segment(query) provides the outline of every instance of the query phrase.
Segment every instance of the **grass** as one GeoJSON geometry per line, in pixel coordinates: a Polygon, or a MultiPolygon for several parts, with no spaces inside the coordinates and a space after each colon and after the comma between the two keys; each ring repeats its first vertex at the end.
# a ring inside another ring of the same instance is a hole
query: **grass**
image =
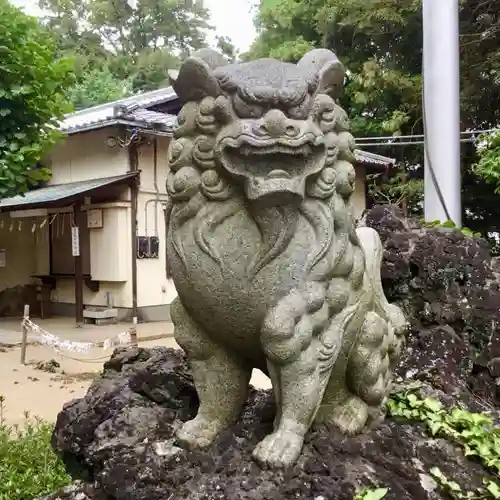
{"type": "Polygon", "coordinates": [[[39,419],[25,415],[25,422],[23,426],[7,426],[4,419],[5,403],[4,397],[0,395],[0,500],[30,500],[53,492],[70,483],[71,479],[66,472],[62,461],[56,456],[51,447],[50,442],[53,426],[39,419]]]}

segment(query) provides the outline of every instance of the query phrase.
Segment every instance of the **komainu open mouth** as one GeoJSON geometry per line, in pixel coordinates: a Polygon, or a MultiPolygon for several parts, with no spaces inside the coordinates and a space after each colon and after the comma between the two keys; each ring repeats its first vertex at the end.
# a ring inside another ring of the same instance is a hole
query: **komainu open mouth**
{"type": "Polygon", "coordinates": [[[279,143],[277,143],[267,146],[260,146],[245,144],[240,147],[240,153],[244,155],[255,155],[278,154],[301,156],[305,157],[311,155],[313,152],[313,146],[308,143],[296,146],[288,145],[283,145],[279,143]]]}
{"type": "Polygon", "coordinates": [[[229,173],[246,179],[250,187],[246,190],[250,198],[255,198],[274,192],[285,191],[301,194],[305,180],[309,176],[320,171],[323,166],[326,153],[326,148],[322,136],[316,136],[312,134],[305,134],[298,138],[262,139],[247,135],[242,135],[236,139],[226,138],[221,143],[221,158],[223,165],[229,173]]]}

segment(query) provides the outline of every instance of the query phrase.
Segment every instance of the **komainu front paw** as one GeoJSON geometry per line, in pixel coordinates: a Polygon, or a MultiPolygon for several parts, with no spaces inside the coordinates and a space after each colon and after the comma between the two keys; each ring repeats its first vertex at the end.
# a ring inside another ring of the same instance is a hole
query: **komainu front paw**
{"type": "Polygon", "coordinates": [[[334,409],[330,422],[337,426],[343,434],[352,436],[361,433],[366,426],[369,415],[368,406],[360,399],[354,396],[352,396],[343,403],[334,409]]]}
{"type": "Polygon", "coordinates": [[[253,457],[260,465],[275,468],[285,468],[292,465],[296,461],[300,454],[303,446],[304,436],[289,430],[277,430],[262,440],[256,447],[253,453],[253,457]]]}
{"type": "Polygon", "coordinates": [[[198,416],[194,419],[187,422],[177,431],[176,436],[178,443],[185,448],[189,450],[206,448],[210,446],[221,432],[225,430],[225,426],[215,420],[209,420],[202,416],[198,416]]]}

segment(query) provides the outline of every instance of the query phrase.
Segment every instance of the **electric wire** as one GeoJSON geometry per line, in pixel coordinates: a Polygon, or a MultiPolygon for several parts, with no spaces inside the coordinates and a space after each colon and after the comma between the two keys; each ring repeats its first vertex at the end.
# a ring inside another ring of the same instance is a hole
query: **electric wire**
{"type": "MultiPolygon", "coordinates": [[[[426,141],[415,141],[395,142],[365,143],[358,143],[358,141],[356,138],[356,145],[363,148],[368,147],[392,147],[397,146],[420,145],[424,145],[426,141]]],[[[471,138],[469,139],[461,139],[460,142],[463,143],[469,143],[473,144],[477,141],[471,138]]]]}
{"type": "MultiPolygon", "coordinates": [[[[390,140],[397,141],[401,139],[423,139],[425,134],[409,134],[411,135],[387,136],[378,136],[360,137],[356,137],[356,142],[373,141],[371,142],[382,141],[386,141],[390,140]]],[[[464,131],[460,132],[460,136],[472,136],[496,132],[500,131],[500,129],[496,128],[490,129],[476,129],[468,131],[464,131]]]]}

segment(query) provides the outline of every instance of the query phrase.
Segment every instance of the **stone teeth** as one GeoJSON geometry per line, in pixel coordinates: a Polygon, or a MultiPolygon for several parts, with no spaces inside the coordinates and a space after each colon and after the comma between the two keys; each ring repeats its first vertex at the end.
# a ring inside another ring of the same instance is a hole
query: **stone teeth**
{"type": "Polygon", "coordinates": [[[279,169],[275,169],[268,173],[268,178],[273,179],[290,179],[290,177],[291,177],[289,173],[283,170],[279,169]]]}
{"type": "Polygon", "coordinates": [[[263,146],[243,145],[239,148],[240,154],[245,156],[256,155],[281,154],[291,155],[296,156],[307,156],[312,154],[312,148],[311,144],[304,144],[300,146],[290,146],[282,144],[276,144],[268,146],[263,146]]]}

